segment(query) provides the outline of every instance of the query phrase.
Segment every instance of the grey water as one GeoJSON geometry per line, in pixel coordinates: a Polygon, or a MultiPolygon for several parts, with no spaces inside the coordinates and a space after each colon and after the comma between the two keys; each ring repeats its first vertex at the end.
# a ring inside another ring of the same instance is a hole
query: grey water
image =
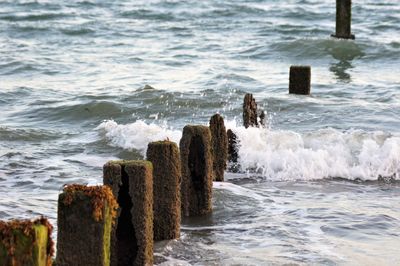
{"type": "Polygon", "coordinates": [[[213,184],[213,215],[182,220],[182,237],[177,240],[155,243],[155,262],[162,265],[400,265],[400,79],[398,68],[400,64],[400,2],[396,0],[353,0],[352,30],[356,37],[355,41],[339,40],[329,37],[335,30],[335,0],[209,0],[199,1],[149,0],[85,0],[1,0],[0,5],[0,219],[29,218],[45,215],[56,225],[57,197],[65,183],[101,184],[102,165],[111,159],[143,159],[148,142],[168,138],[178,142],[185,124],[207,124],[211,116],[217,112],[224,116],[227,127],[237,133],[240,143],[239,155],[240,173],[226,172],[226,182],[213,184]],[[312,95],[308,97],[288,95],[288,73],[290,65],[310,65],[312,69],[312,95]],[[267,112],[267,128],[242,128],[241,112],[243,97],[246,92],[253,93],[260,108],[267,112]]]}

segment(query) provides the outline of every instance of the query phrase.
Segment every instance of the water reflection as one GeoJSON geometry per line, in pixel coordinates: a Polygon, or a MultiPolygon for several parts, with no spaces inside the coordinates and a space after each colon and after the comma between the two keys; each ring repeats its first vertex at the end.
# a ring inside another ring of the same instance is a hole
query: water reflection
{"type": "Polygon", "coordinates": [[[328,47],[328,51],[334,59],[338,60],[332,63],[330,67],[330,71],[335,75],[338,80],[345,82],[351,82],[351,76],[348,72],[349,69],[353,68],[352,62],[354,59],[362,57],[364,53],[359,45],[353,41],[343,40],[333,40],[332,46],[328,47]]]}
{"type": "Polygon", "coordinates": [[[346,71],[348,70],[354,67],[353,66],[351,63],[351,61],[344,60],[331,64],[331,65],[329,69],[335,76],[338,80],[348,83],[351,82],[351,75],[346,71]]]}

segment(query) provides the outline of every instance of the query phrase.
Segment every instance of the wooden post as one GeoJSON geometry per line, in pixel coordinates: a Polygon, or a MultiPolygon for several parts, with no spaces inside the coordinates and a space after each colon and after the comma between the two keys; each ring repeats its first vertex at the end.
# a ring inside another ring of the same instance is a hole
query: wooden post
{"type": "Polygon", "coordinates": [[[254,98],[252,94],[247,93],[244,98],[243,109],[243,121],[245,128],[251,127],[258,126],[257,117],[257,105],[254,98]]]}
{"type": "Polygon", "coordinates": [[[56,262],[57,266],[79,265],[94,266],[98,265],[103,266],[110,266],[110,240],[112,224],[116,217],[118,206],[110,188],[103,186],[87,186],[74,184],[65,187],[62,194],[59,195],[58,206],[58,228],[57,257],[56,262]]]}
{"type": "Polygon", "coordinates": [[[351,32],[351,0],[336,0],[336,33],[331,36],[333,37],[345,39],[355,39],[355,37],[351,32]]]}
{"type": "Polygon", "coordinates": [[[292,66],[290,67],[289,88],[289,93],[292,94],[308,95],[310,94],[311,80],[311,67],[309,66],[292,66]]]}
{"type": "Polygon", "coordinates": [[[26,265],[33,266],[48,266],[52,264],[52,258],[54,251],[52,239],[51,240],[52,227],[46,218],[41,218],[34,221],[24,220],[0,221],[0,265],[5,266],[22,266],[26,265]]]}
{"type": "Polygon", "coordinates": [[[153,204],[154,216],[154,223],[153,227],[154,233],[154,240],[158,241],[179,238],[180,234],[181,210],[181,193],[180,189],[181,185],[181,170],[179,149],[176,143],[169,141],[160,141],[156,142],[148,143],[147,156],[147,160],[152,162],[154,168],[153,173],[153,184],[154,200],[153,204]]]}
{"type": "Polygon", "coordinates": [[[118,219],[112,229],[111,240],[111,266],[122,265],[151,265],[153,262],[153,167],[150,161],[127,161],[121,160],[119,161],[111,161],[105,164],[103,168],[103,180],[105,185],[111,187],[112,191],[120,206],[118,219]]]}
{"type": "Polygon", "coordinates": [[[228,161],[231,162],[236,163],[238,162],[237,137],[235,133],[230,129],[229,128],[227,132],[228,140],[228,161]]]}
{"type": "Polygon", "coordinates": [[[184,216],[189,216],[204,215],[212,212],[212,170],[211,137],[209,128],[205,126],[200,126],[186,125],[183,130],[183,135],[180,141],[180,148],[182,172],[182,184],[181,188],[182,212],[184,216]]]}
{"type": "Polygon", "coordinates": [[[228,150],[228,139],[224,122],[223,118],[218,114],[216,114],[210,118],[210,127],[212,142],[213,166],[213,181],[224,181],[224,172],[226,168],[227,164],[228,150]]]}

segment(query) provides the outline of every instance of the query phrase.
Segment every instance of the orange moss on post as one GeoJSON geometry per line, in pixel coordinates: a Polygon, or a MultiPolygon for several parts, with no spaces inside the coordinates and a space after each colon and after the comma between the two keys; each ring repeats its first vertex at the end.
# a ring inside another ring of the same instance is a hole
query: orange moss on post
{"type": "Polygon", "coordinates": [[[181,196],[182,204],[182,213],[186,216],[192,216],[208,214],[212,211],[212,171],[211,136],[209,128],[205,126],[199,126],[189,125],[184,127],[182,139],[180,141],[180,147],[182,174],[181,196]]]}
{"type": "Polygon", "coordinates": [[[64,205],[70,205],[76,197],[76,192],[81,192],[91,199],[93,210],[93,217],[96,221],[100,221],[104,219],[104,212],[106,203],[110,209],[111,213],[111,218],[112,216],[114,222],[117,216],[118,204],[110,188],[106,186],[88,186],[77,184],[71,184],[73,185],[68,185],[64,187],[63,192],[65,196],[63,201],[64,205]]]}
{"type": "Polygon", "coordinates": [[[224,123],[224,119],[218,114],[216,114],[211,117],[210,122],[210,127],[212,142],[213,166],[213,181],[224,181],[224,172],[226,168],[227,164],[228,154],[228,138],[226,130],[224,123]]]}
{"type": "Polygon", "coordinates": [[[112,229],[111,240],[111,265],[151,265],[153,262],[153,167],[150,161],[131,161],[121,160],[119,161],[111,161],[105,164],[103,168],[103,178],[104,184],[110,187],[120,207],[118,213],[118,218],[112,229]]]}
{"type": "Polygon", "coordinates": [[[154,167],[153,174],[153,191],[154,199],[153,203],[154,217],[154,240],[158,241],[179,238],[180,234],[181,208],[181,196],[180,192],[181,180],[181,170],[179,150],[176,143],[168,141],[149,142],[147,152],[147,160],[151,161],[154,167]]]}
{"type": "Polygon", "coordinates": [[[112,225],[116,219],[118,206],[110,188],[106,186],[87,186],[74,184],[65,187],[62,194],[59,195],[58,206],[58,230],[57,253],[56,262],[57,266],[77,265],[94,266],[106,266],[110,265],[110,241],[112,225]]]}
{"type": "Polygon", "coordinates": [[[32,266],[48,266],[52,265],[52,257],[54,253],[54,244],[51,238],[51,234],[53,228],[46,218],[41,217],[41,218],[33,221],[25,220],[0,221],[0,265],[5,266],[23,266],[27,265],[32,266]]]}

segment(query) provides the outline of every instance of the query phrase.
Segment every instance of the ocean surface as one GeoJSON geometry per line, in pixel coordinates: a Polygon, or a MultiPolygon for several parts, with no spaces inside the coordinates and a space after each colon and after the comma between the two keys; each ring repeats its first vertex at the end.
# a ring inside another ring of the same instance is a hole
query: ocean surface
{"type": "Polygon", "coordinates": [[[177,240],[155,243],[155,263],[164,265],[400,265],[400,0],[353,0],[353,30],[356,41],[339,40],[329,37],[335,30],[335,0],[202,0],[86,0],[0,0],[0,219],[29,218],[45,215],[56,225],[57,197],[65,183],[98,184],[102,182],[102,166],[110,159],[142,159],[148,142],[168,138],[179,143],[184,124],[207,124],[212,114],[221,113],[227,126],[239,136],[240,173],[226,173],[226,182],[213,184],[213,215],[182,220],[182,237],[177,240]],[[310,65],[312,69],[312,96],[288,95],[288,78],[290,65],[310,65]],[[245,129],[242,125],[242,104],[245,93],[253,93],[260,108],[267,112],[267,127],[245,129]]]}

